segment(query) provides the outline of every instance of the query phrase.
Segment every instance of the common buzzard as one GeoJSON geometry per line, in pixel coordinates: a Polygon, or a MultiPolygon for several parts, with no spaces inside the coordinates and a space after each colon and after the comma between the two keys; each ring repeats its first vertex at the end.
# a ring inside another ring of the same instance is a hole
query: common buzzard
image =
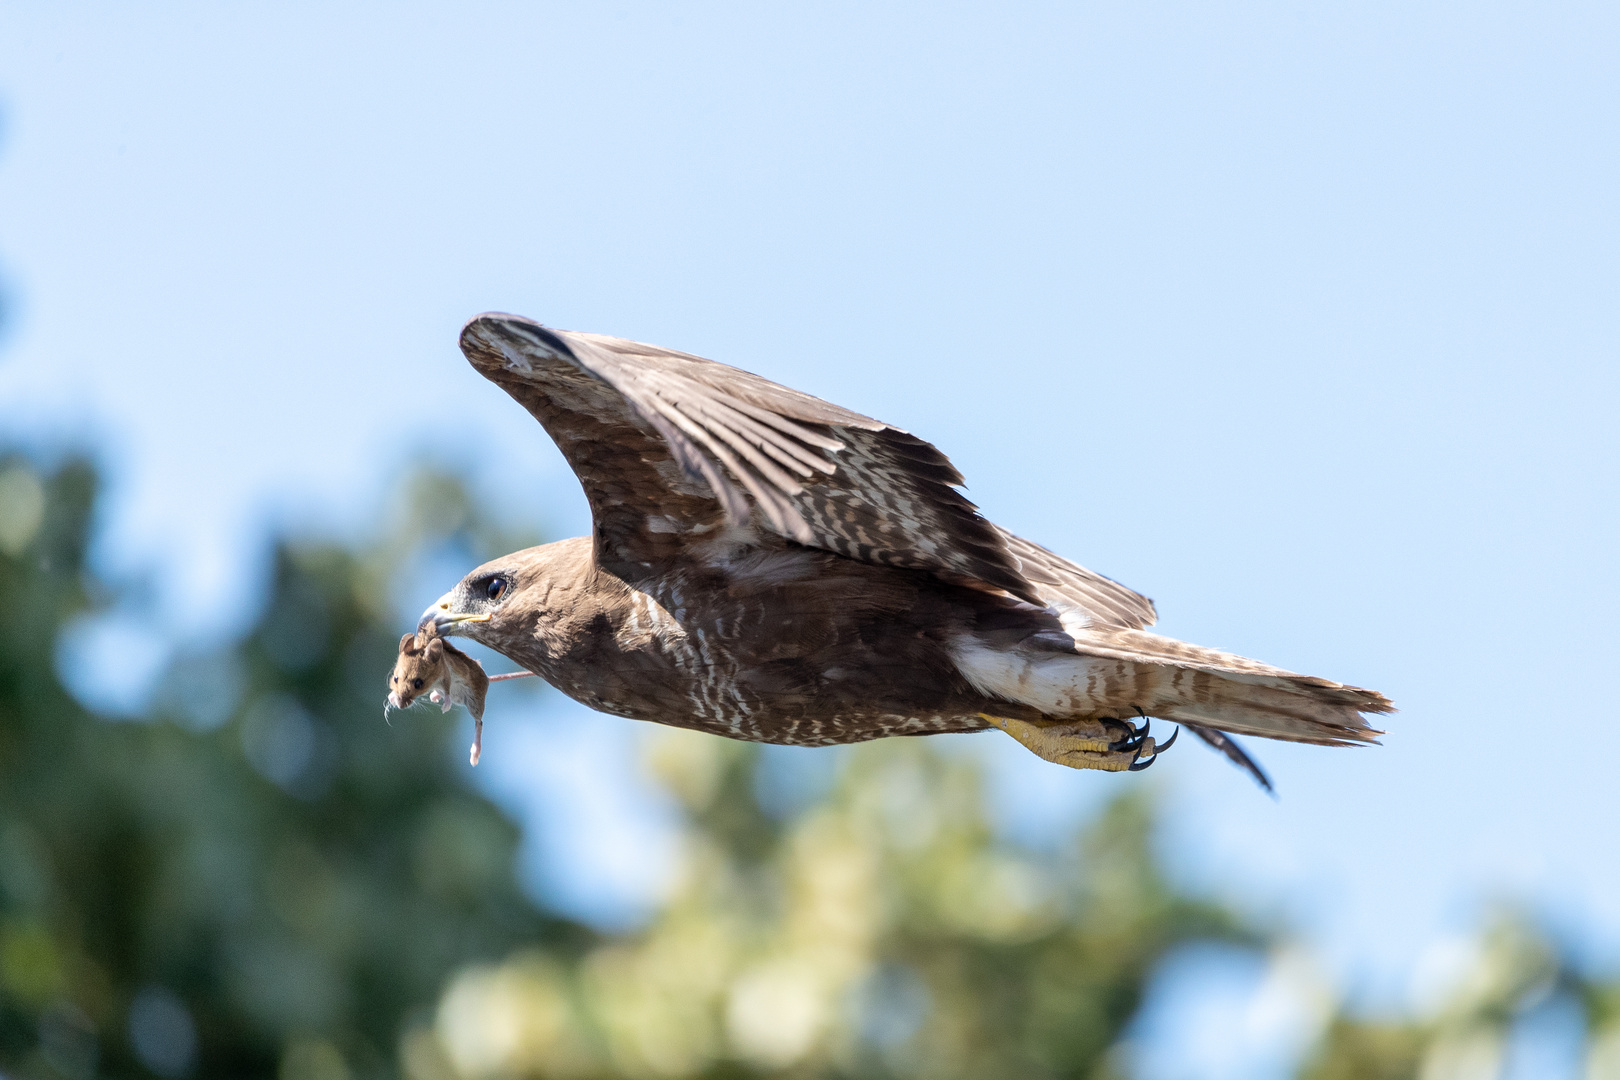
{"type": "Polygon", "coordinates": [[[1376,741],[1362,714],[1392,711],[1384,695],[1148,633],[1156,612],[1148,598],[992,524],[958,490],[964,479],[938,449],[914,435],[744,371],[684,353],[612,337],[550,329],[526,318],[491,312],[468,322],[459,341],[472,365],[529,411],[556,441],[584,488],[593,516],[593,534],[515,552],[476,568],[423,614],[419,631],[468,636],[508,657],[582,703],[604,712],[760,742],[820,746],[892,736],[1002,729],[1048,761],[1113,771],[1143,768],[1167,747],[1148,733],[1150,716],[1183,724],[1269,785],[1232,733],[1336,746],[1376,741]]]}

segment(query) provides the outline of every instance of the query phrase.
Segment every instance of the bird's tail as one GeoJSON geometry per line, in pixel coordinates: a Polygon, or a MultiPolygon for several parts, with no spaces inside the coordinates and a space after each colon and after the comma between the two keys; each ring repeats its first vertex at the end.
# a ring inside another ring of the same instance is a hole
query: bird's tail
{"type": "Polygon", "coordinates": [[[1137,687],[1142,709],[1150,715],[1222,732],[1327,745],[1375,744],[1381,732],[1371,727],[1363,715],[1394,712],[1394,705],[1381,693],[1271,667],[1246,658],[1141,631],[1129,630],[1086,631],[1076,637],[1081,654],[1121,662],[1129,668],[1126,677],[1137,687]]]}

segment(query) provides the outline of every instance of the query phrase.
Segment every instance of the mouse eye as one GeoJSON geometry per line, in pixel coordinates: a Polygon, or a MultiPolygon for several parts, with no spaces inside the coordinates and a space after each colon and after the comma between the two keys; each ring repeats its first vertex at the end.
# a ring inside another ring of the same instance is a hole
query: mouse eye
{"type": "Polygon", "coordinates": [[[509,585],[508,579],[496,574],[485,581],[484,590],[488,599],[492,601],[497,601],[507,592],[509,585]]]}
{"type": "Polygon", "coordinates": [[[413,688],[418,689],[422,688],[423,684],[423,680],[420,678],[412,679],[412,684],[413,688]]]}

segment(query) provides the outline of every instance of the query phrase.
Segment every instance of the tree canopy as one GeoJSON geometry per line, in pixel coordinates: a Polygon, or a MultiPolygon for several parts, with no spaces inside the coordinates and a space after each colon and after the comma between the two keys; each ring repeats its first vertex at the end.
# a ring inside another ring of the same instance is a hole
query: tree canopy
{"type": "MultiPolygon", "coordinates": [[[[645,742],[650,765],[685,814],[677,882],[647,926],[610,935],[547,912],[517,883],[518,826],[467,782],[461,728],[421,711],[383,723],[380,706],[400,629],[388,598],[399,575],[424,549],[453,542],[475,556],[514,547],[452,478],[423,472],[410,481],[389,541],[365,548],[284,538],[275,545],[268,599],[246,634],[174,660],[145,715],[129,722],[97,717],[73,697],[58,674],[58,642],[71,627],[128,599],[87,565],[99,482],[80,459],[46,467],[16,452],[0,458],[0,650],[0,1073],[15,1078],[170,1077],[388,1078],[1105,1077],[1130,1075],[1140,1007],[1167,955],[1192,943],[1217,941],[1266,955],[1288,946],[1284,932],[1172,887],[1152,848],[1153,806],[1137,783],[1055,850],[1025,851],[990,828],[976,760],[922,739],[887,740],[839,752],[828,785],[798,806],[774,798],[760,748],[688,732],[656,731],[645,742]]],[[[1481,937],[1469,975],[1429,1014],[1377,1020],[1331,1011],[1299,1068],[1312,1080],[1493,1074],[1523,1024],[1557,1009],[1574,1018],[1594,1076],[1620,1076],[1620,984],[1596,978],[1529,920],[1507,918],[1481,937]]]]}

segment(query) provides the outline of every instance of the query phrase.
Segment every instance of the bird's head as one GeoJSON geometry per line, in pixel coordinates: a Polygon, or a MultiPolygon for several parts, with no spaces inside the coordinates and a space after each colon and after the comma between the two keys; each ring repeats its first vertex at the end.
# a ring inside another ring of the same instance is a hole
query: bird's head
{"type": "Polygon", "coordinates": [[[506,633],[511,632],[516,610],[527,606],[513,603],[535,579],[540,568],[543,547],[529,549],[496,559],[473,570],[425,611],[418,623],[418,630],[445,636],[463,636],[492,647],[498,647],[506,633]]]}

